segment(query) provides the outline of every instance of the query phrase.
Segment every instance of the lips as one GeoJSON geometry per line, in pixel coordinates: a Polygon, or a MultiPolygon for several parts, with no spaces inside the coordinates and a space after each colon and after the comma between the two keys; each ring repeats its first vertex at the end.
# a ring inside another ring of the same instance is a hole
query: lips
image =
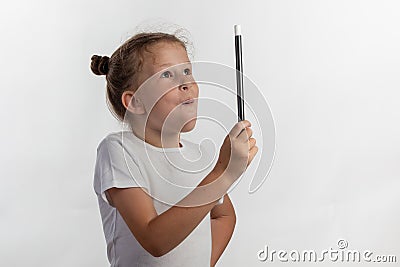
{"type": "Polygon", "coordinates": [[[194,102],[194,99],[192,98],[190,98],[182,102],[182,104],[190,104],[194,102]]]}

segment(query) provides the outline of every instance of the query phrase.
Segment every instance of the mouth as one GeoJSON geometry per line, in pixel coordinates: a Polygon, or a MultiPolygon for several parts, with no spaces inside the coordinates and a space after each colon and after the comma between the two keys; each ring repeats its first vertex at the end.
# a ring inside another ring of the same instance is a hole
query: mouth
{"type": "Polygon", "coordinates": [[[191,99],[188,99],[181,103],[184,104],[189,104],[194,103],[194,99],[193,98],[189,98],[191,99]]]}

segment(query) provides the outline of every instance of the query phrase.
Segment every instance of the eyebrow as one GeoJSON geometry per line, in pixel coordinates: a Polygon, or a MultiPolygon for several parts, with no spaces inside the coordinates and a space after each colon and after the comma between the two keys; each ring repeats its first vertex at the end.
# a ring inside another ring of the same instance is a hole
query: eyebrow
{"type": "MultiPolygon", "coordinates": [[[[174,64],[170,63],[163,63],[165,64],[158,65],[156,65],[160,67],[172,65],[174,64]]],[[[179,64],[188,63],[192,63],[190,61],[186,61],[179,64]]]]}

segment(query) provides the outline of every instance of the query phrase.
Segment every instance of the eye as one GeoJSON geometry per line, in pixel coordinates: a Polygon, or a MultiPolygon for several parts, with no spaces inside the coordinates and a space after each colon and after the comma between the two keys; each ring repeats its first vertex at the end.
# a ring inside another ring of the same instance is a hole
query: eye
{"type": "Polygon", "coordinates": [[[191,69],[187,68],[184,70],[184,72],[186,75],[190,75],[191,73],[191,69]]]}
{"type": "Polygon", "coordinates": [[[161,78],[167,78],[171,77],[171,72],[170,71],[166,71],[161,74],[161,78]]]}

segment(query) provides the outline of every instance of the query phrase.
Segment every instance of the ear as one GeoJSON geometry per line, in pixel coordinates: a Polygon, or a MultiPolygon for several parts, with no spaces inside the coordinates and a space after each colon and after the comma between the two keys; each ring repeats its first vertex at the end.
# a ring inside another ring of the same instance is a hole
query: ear
{"type": "Polygon", "coordinates": [[[122,95],[122,103],[126,109],[130,111],[131,113],[140,115],[145,113],[145,109],[143,104],[139,98],[137,97],[135,97],[134,92],[130,91],[125,91],[122,95]]]}

